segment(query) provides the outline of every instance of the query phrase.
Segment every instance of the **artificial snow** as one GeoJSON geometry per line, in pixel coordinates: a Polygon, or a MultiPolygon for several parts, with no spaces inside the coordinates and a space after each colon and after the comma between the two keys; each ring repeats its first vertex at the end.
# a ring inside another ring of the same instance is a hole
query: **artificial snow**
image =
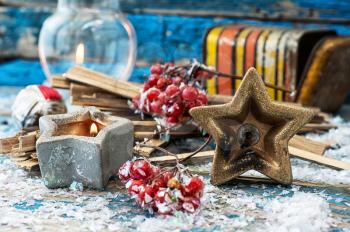
{"type": "Polygon", "coordinates": [[[195,231],[200,228],[205,228],[209,231],[229,231],[238,230],[249,231],[253,230],[284,231],[323,231],[328,229],[334,221],[331,217],[328,200],[331,196],[320,193],[303,192],[297,185],[290,188],[277,188],[278,192],[265,185],[238,185],[219,187],[212,186],[207,178],[201,210],[191,215],[179,212],[173,216],[167,217],[150,215],[138,207],[134,206],[132,201],[125,194],[117,192],[98,192],[87,190],[83,192],[69,189],[59,189],[53,190],[47,189],[39,177],[31,177],[24,171],[19,169],[8,159],[2,158],[0,165],[0,231],[22,230],[37,231],[98,231],[102,230],[135,231],[170,231],[191,230],[195,231]],[[254,189],[246,191],[247,187],[254,189]]]}
{"type": "MultiPolygon", "coordinates": [[[[205,189],[200,210],[193,214],[187,214],[180,212],[171,217],[154,216],[134,205],[133,200],[116,188],[107,191],[99,192],[86,189],[81,189],[79,183],[72,183],[71,188],[61,189],[47,189],[40,178],[35,175],[30,175],[13,164],[8,158],[0,157],[0,231],[127,231],[143,231],[147,232],[166,231],[293,231],[326,231],[348,225],[350,217],[338,217],[332,210],[336,206],[336,210],[350,210],[349,194],[341,192],[345,189],[337,189],[329,193],[333,188],[309,188],[293,185],[289,187],[273,185],[241,183],[227,186],[217,187],[210,184],[209,179],[205,178],[205,189]]],[[[294,179],[330,184],[328,185],[350,184],[350,171],[337,171],[308,162],[296,159],[291,159],[294,179]]],[[[350,124],[343,122],[340,118],[336,118],[331,122],[339,124],[339,128],[331,130],[323,135],[309,134],[310,138],[321,141],[331,141],[342,146],[327,151],[325,156],[350,162],[350,124]]],[[[16,130],[4,124],[0,128],[0,135],[6,135],[16,130]]],[[[211,164],[207,164],[197,168],[208,171],[211,164]]],[[[0,102],[4,102],[6,106],[10,104],[1,97],[0,102]]],[[[253,171],[245,175],[261,175],[253,171]]]]}

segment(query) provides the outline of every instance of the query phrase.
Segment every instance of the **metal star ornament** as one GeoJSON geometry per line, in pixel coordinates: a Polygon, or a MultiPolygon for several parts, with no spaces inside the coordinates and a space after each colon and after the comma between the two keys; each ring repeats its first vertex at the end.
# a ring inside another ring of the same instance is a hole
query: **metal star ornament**
{"type": "Polygon", "coordinates": [[[223,184],[250,170],[255,170],[283,184],[291,184],[293,180],[288,149],[288,141],[308,122],[314,117],[314,111],[295,105],[275,102],[270,99],[265,86],[260,76],[254,68],[250,68],[245,75],[238,90],[230,103],[219,105],[197,107],[190,110],[190,113],[194,120],[214,138],[216,142],[216,146],[211,175],[211,182],[216,185],[223,184]]]}

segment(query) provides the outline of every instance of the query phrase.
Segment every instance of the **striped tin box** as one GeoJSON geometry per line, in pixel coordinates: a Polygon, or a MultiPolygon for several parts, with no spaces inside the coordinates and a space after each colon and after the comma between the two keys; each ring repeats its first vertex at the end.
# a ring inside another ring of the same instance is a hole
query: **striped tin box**
{"type": "MultiPolygon", "coordinates": [[[[335,32],[330,30],[304,30],[277,28],[259,27],[255,27],[244,25],[223,25],[210,28],[205,36],[203,58],[206,64],[214,67],[220,72],[241,76],[251,67],[255,67],[261,75],[265,82],[293,91],[297,89],[299,82],[303,79],[304,69],[310,56],[315,46],[324,38],[335,34],[335,32]]],[[[206,86],[209,94],[233,95],[240,84],[240,80],[235,80],[225,77],[219,77],[207,81],[206,86]]],[[[271,97],[276,100],[294,101],[296,98],[279,90],[268,88],[268,91],[271,97]]]]}

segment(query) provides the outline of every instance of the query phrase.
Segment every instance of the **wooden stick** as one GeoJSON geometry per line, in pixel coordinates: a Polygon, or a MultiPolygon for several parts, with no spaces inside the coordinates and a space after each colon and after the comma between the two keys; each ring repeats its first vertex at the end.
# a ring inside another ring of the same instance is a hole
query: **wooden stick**
{"type": "Polygon", "coordinates": [[[132,112],[127,103],[127,100],[118,98],[110,99],[101,97],[96,94],[97,95],[80,97],[76,96],[71,96],[71,103],[72,105],[89,106],[93,106],[105,108],[109,108],[126,109],[132,112]]]}
{"type": "MultiPolygon", "coordinates": [[[[134,152],[140,156],[149,157],[154,150],[155,150],[154,148],[146,147],[141,147],[136,145],[134,148],[134,152]]],[[[166,145],[167,143],[167,142],[162,140],[156,139],[152,139],[148,141],[144,144],[156,146],[160,147],[166,145]]]]}
{"type": "Polygon", "coordinates": [[[289,145],[293,147],[298,148],[302,150],[308,151],[319,155],[323,155],[326,150],[326,149],[330,148],[330,145],[325,143],[319,142],[305,138],[304,136],[295,135],[289,142],[289,145]]]}
{"type": "Polygon", "coordinates": [[[17,134],[16,136],[5,138],[0,139],[0,154],[7,154],[11,152],[14,146],[18,145],[18,139],[19,135],[17,134]]]}
{"type": "Polygon", "coordinates": [[[7,155],[12,158],[25,157],[30,157],[33,151],[29,152],[12,152],[8,154],[7,155]]]}
{"type": "Polygon", "coordinates": [[[20,132],[16,135],[11,137],[0,139],[0,154],[25,153],[23,152],[34,151],[35,149],[37,136],[39,132],[40,131],[35,131],[29,130],[29,132],[23,131],[20,132]]]}
{"type": "Polygon", "coordinates": [[[33,171],[39,171],[39,164],[37,160],[27,159],[29,160],[27,160],[20,162],[15,162],[15,164],[19,167],[24,169],[30,172],[33,171]]]}
{"type": "MultiPolygon", "coordinates": [[[[318,164],[327,166],[334,169],[341,170],[350,170],[350,164],[346,162],[337,160],[330,158],[326,157],[296,148],[289,146],[289,151],[291,155],[297,158],[300,158],[309,161],[314,162],[318,164]]],[[[213,149],[212,151],[208,151],[200,152],[194,156],[190,159],[193,164],[203,163],[204,161],[208,161],[212,160],[214,153],[213,149]]],[[[162,156],[160,157],[155,157],[151,158],[151,161],[163,166],[165,165],[174,164],[176,160],[175,161],[175,157],[171,156],[162,156]]],[[[182,157],[186,157],[189,153],[183,153],[185,154],[180,154],[177,156],[181,159],[182,157]]]]}
{"type": "MultiPolygon", "coordinates": [[[[187,161],[186,160],[186,164],[202,164],[204,163],[212,160],[214,153],[215,152],[211,150],[209,151],[203,151],[198,153],[187,161]]],[[[154,157],[150,158],[150,161],[159,164],[157,165],[163,166],[172,165],[176,163],[176,158],[173,156],[160,156],[158,157],[154,157]]],[[[179,154],[178,157],[180,160],[186,157],[192,153],[181,153],[183,154],[179,154]]]]}
{"type": "Polygon", "coordinates": [[[65,89],[69,89],[70,85],[70,81],[65,78],[66,77],[60,76],[53,76],[51,79],[51,86],[55,88],[65,89]]]}
{"type": "Polygon", "coordinates": [[[97,72],[81,67],[74,67],[67,72],[63,76],[70,80],[96,87],[123,97],[132,98],[139,94],[139,85],[134,83],[129,82],[115,79],[111,77],[101,73],[97,72]]]}
{"type": "MultiPolygon", "coordinates": [[[[201,135],[198,131],[171,131],[169,134],[170,136],[180,138],[197,137],[201,135]]],[[[157,136],[155,136],[155,133],[150,131],[138,131],[134,133],[134,135],[135,139],[139,140],[148,139],[157,138],[157,136]]]]}
{"type": "Polygon", "coordinates": [[[315,132],[326,131],[328,130],[337,128],[337,126],[329,124],[320,124],[311,123],[307,124],[298,132],[302,134],[306,133],[315,132]]]}
{"type": "Polygon", "coordinates": [[[21,152],[34,151],[36,150],[36,142],[38,134],[38,133],[39,132],[35,131],[19,137],[19,149],[21,152]]]}
{"type": "Polygon", "coordinates": [[[25,156],[18,156],[14,157],[16,156],[11,156],[11,160],[17,163],[25,161],[31,159],[31,156],[29,155],[25,156]]]}
{"type": "Polygon", "coordinates": [[[134,125],[134,129],[135,131],[144,132],[152,132],[156,130],[157,128],[157,122],[155,121],[132,121],[133,125],[134,125]]]}
{"type": "MultiPolygon", "coordinates": [[[[320,183],[307,181],[299,180],[293,180],[293,184],[296,185],[308,187],[322,187],[324,188],[329,187],[344,188],[348,189],[348,185],[344,184],[336,184],[320,183]]],[[[251,176],[246,176],[243,174],[243,175],[238,177],[234,180],[232,181],[246,181],[258,183],[262,183],[273,184],[278,183],[272,179],[266,178],[267,177],[251,176]]],[[[190,171],[193,173],[206,176],[210,175],[210,172],[208,171],[196,171],[195,169],[190,171]]]]}
{"type": "Polygon", "coordinates": [[[84,95],[93,95],[97,93],[102,93],[106,94],[106,98],[109,94],[109,98],[113,98],[117,96],[115,95],[105,91],[99,88],[83,84],[79,83],[75,83],[73,82],[71,83],[70,84],[70,88],[69,86],[71,96],[78,96],[80,97],[84,95]]]}
{"type": "Polygon", "coordinates": [[[345,162],[322,156],[306,151],[293,147],[290,146],[289,148],[289,152],[294,156],[301,159],[308,161],[314,162],[318,164],[323,165],[339,170],[350,170],[350,163],[345,162]]]}

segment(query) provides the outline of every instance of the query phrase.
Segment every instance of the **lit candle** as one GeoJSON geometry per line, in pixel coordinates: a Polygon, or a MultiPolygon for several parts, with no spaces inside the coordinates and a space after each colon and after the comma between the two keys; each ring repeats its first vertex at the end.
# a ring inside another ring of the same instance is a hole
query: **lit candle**
{"type": "Polygon", "coordinates": [[[98,133],[98,129],[96,124],[94,123],[92,123],[90,129],[90,135],[91,137],[95,137],[98,133]]]}
{"type": "Polygon", "coordinates": [[[84,45],[83,43],[79,43],[76,50],[76,58],[75,60],[77,65],[82,65],[84,63],[84,59],[85,51],[84,45]]]}
{"type": "Polygon", "coordinates": [[[106,186],[111,176],[116,173],[121,165],[132,158],[133,144],[134,134],[133,125],[130,120],[109,115],[103,113],[94,108],[85,108],[78,112],[67,114],[54,115],[44,116],[40,118],[40,130],[41,134],[37,142],[37,150],[41,174],[44,179],[45,185],[50,188],[58,188],[69,187],[73,181],[83,183],[84,186],[91,188],[102,189],[106,186]]]}

